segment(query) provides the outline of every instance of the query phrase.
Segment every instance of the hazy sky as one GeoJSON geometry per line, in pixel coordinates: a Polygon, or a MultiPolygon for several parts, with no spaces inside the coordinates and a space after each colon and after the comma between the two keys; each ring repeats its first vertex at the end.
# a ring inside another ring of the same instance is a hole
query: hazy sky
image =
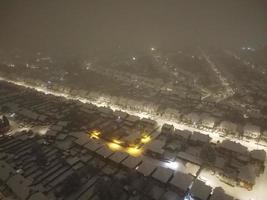
{"type": "Polygon", "coordinates": [[[250,45],[266,44],[267,38],[267,0],[155,0],[83,0],[0,0],[0,43],[2,48],[9,47],[16,47],[28,49],[43,49],[61,51],[68,49],[75,51],[85,51],[96,48],[112,48],[119,45],[128,48],[140,48],[146,46],[176,46],[208,44],[217,45],[231,45],[252,44],[250,45]]]}

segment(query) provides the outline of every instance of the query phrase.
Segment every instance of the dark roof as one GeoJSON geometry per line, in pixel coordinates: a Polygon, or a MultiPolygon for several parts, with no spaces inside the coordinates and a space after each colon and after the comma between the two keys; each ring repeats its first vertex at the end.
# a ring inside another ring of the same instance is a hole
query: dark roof
{"type": "Polygon", "coordinates": [[[248,165],[246,166],[244,166],[239,169],[238,179],[242,181],[249,182],[247,183],[255,184],[256,175],[254,170],[252,166],[248,165]]]}
{"type": "Polygon", "coordinates": [[[90,139],[88,135],[84,134],[82,135],[77,139],[74,141],[75,143],[81,146],[82,146],[90,142],[91,139],[90,139]]]}
{"type": "Polygon", "coordinates": [[[209,135],[204,134],[197,132],[195,132],[191,135],[190,140],[193,141],[198,142],[207,143],[209,142],[211,138],[210,139],[209,135]]]}
{"type": "Polygon", "coordinates": [[[213,194],[210,199],[211,200],[233,200],[234,198],[226,194],[225,193],[223,189],[219,187],[218,187],[213,190],[213,194]]]}
{"type": "Polygon", "coordinates": [[[263,150],[254,150],[250,152],[251,157],[254,159],[256,159],[262,162],[265,162],[266,158],[266,152],[263,150]]]}
{"type": "Polygon", "coordinates": [[[217,145],[221,148],[223,148],[233,152],[241,154],[246,154],[248,151],[247,147],[244,146],[239,143],[232,141],[229,140],[225,140],[221,143],[217,145]]]}
{"type": "Polygon", "coordinates": [[[189,187],[191,184],[193,180],[193,177],[190,175],[179,172],[176,172],[170,182],[170,184],[174,186],[178,189],[185,192],[189,187]]]}
{"type": "Polygon", "coordinates": [[[169,190],[168,192],[167,190],[166,194],[165,192],[161,199],[164,200],[183,200],[183,198],[179,196],[178,195],[177,193],[169,190]]]}
{"type": "Polygon", "coordinates": [[[90,140],[84,147],[89,150],[94,152],[95,151],[102,147],[103,145],[103,144],[96,140],[90,140]]]}
{"type": "Polygon", "coordinates": [[[106,158],[112,155],[113,153],[114,152],[110,150],[107,146],[103,146],[103,147],[97,150],[96,153],[104,157],[105,158],[106,158]]]}
{"type": "Polygon", "coordinates": [[[193,132],[191,132],[187,130],[181,130],[177,129],[174,131],[174,135],[178,137],[182,138],[186,140],[189,138],[192,133],[193,132]]]}
{"type": "Polygon", "coordinates": [[[163,183],[167,183],[169,179],[170,179],[173,174],[173,171],[171,169],[160,167],[158,167],[154,173],[153,172],[152,177],[163,183]]]}
{"type": "Polygon", "coordinates": [[[124,152],[115,152],[110,158],[111,160],[117,163],[119,163],[124,160],[124,159],[128,157],[128,154],[124,152]]]}
{"type": "Polygon", "coordinates": [[[140,157],[136,157],[130,156],[122,162],[123,165],[131,169],[132,169],[134,168],[142,162],[142,159],[140,157]]]}
{"type": "Polygon", "coordinates": [[[137,168],[137,172],[138,171],[144,175],[145,176],[149,176],[156,168],[157,167],[150,162],[148,161],[143,161],[139,167],[137,168]]]}
{"type": "Polygon", "coordinates": [[[190,192],[191,196],[199,199],[200,200],[207,200],[207,199],[209,196],[212,190],[212,188],[211,187],[207,185],[203,182],[197,179],[193,184],[191,189],[190,192]]]}

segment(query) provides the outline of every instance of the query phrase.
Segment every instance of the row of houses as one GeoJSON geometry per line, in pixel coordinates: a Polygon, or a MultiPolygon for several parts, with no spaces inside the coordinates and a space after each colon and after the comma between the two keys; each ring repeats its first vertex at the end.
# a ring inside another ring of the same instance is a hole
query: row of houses
{"type": "MultiPolygon", "coordinates": [[[[198,152],[201,152],[202,148],[208,145],[213,149],[214,153],[213,152],[214,162],[211,166],[217,171],[221,180],[228,183],[228,184],[241,186],[251,190],[255,184],[256,177],[263,173],[265,169],[266,152],[260,149],[249,151],[248,148],[237,142],[232,141],[227,139],[222,141],[215,144],[211,143],[211,138],[207,135],[201,133],[177,130],[175,130],[173,126],[166,124],[162,128],[162,135],[167,138],[167,139],[162,139],[155,143],[155,147],[153,148],[147,147],[147,151],[150,155],[161,159],[165,158],[163,153],[167,150],[175,153],[178,158],[191,162],[200,166],[203,165],[203,161],[198,152]],[[182,144],[185,148],[180,148],[182,144]],[[164,142],[169,140],[171,137],[170,142],[164,142]]],[[[151,146],[153,147],[153,141],[151,146]]]]}
{"type": "Polygon", "coordinates": [[[194,127],[206,130],[211,130],[215,131],[215,130],[222,134],[226,134],[231,135],[238,137],[244,137],[254,139],[259,139],[266,140],[267,138],[267,129],[266,131],[262,130],[260,126],[254,125],[250,123],[248,123],[242,126],[243,125],[238,124],[228,121],[223,121],[217,117],[215,117],[207,113],[203,113],[201,114],[194,112],[193,112],[186,114],[181,113],[177,110],[168,108],[163,115],[165,117],[168,119],[175,121],[180,121],[184,123],[192,125],[194,127]]]}
{"type": "MultiPolygon", "coordinates": [[[[127,153],[119,151],[113,151],[106,146],[102,143],[97,140],[88,139],[88,137],[79,136],[75,134],[77,138],[74,142],[81,148],[86,148],[101,157],[109,160],[119,166],[125,167],[128,170],[132,170],[136,171],[145,177],[150,177],[166,187],[167,185],[175,191],[180,197],[184,197],[189,194],[193,198],[201,200],[206,200],[212,196],[212,188],[203,182],[199,180],[194,181],[194,176],[177,171],[175,172],[171,169],[159,166],[155,164],[145,157],[135,157],[127,154],[127,153]],[[82,139],[84,142],[80,142],[82,139]]],[[[218,194],[215,191],[214,195],[218,194]]],[[[229,195],[223,194],[227,197],[229,195]]]]}

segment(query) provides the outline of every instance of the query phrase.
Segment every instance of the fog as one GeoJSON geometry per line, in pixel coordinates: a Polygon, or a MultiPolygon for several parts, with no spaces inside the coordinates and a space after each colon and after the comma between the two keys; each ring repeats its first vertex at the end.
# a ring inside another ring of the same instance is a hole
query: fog
{"type": "Polygon", "coordinates": [[[105,1],[101,0],[55,0],[45,1],[29,0],[25,1],[13,0],[1,0],[0,7],[0,41],[2,49],[19,48],[25,50],[44,50],[54,52],[88,52],[103,49],[110,51],[117,51],[118,49],[129,50],[137,50],[151,46],[170,48],[176,48],[184,46],[196,46],[200,45],[225,46],[238,47],[244,45],[262,45],[266,44],[267,38],[267,0],[261,0],[153,0],[133,1],[127,0],[109,0],[105,1]]]}

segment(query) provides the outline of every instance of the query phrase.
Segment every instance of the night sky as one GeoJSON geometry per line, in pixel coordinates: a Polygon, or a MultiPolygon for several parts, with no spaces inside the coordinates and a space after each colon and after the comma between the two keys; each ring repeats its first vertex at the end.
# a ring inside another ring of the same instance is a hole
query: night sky
{"type": "Polygon", "coordinates": [[[202,45],[231,46],[236,47],[244,45],[264,45],[267,41],[267,0],[261,0],[148,0],[83,0],[0,0],[0,44],[2,49],[9,48],[21,48],[26,50],[45,49],[45,50],[62,51],[69,49],[75,52],[82,52],[94,49],[103,48],[112,49],[119,46],[126,49],[139,49],[147,46],[168,47],[178,47],[188,45],[202,45]]]}

